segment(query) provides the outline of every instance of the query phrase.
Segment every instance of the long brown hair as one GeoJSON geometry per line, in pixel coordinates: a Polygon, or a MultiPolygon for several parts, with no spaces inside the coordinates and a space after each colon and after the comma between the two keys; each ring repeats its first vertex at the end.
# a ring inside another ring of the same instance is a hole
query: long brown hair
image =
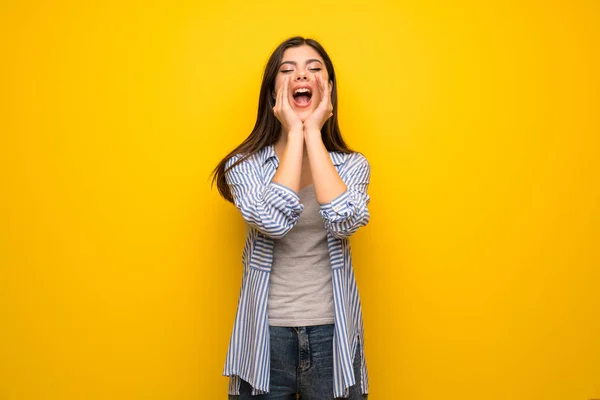
{"type": "Polygon", "coordinates": [[[251,133],[245,140],[222,159],[211,173],[212,177],[211,188],[217,182],[218,191],[225,199],[233,204],[233,198],[225,178],[225,167],[229,158],[239,153],[247,154],[235,162],[230,168],[246,159],[264,147],[275,143],[281,133],[281,124],[272,111],[275,104],[275,100],[272,95],[278,70],[285,50],[292,47],[296,47],[306,44],[315,49],[323,59],[330,79],[333,84],[331,94],[334,115],[327,120],[321,130],[322,140],[327,150],[348,153],[354,152],[346,144],[343,139],[339,127],[337,117],[337,90],[336,77],[333,65],[330,58],[322,46],[315,40],[299,36],[295,36],[284,41],[272,53],[266,65],[260,91],[257,117],[255,125],[251,133]]]}

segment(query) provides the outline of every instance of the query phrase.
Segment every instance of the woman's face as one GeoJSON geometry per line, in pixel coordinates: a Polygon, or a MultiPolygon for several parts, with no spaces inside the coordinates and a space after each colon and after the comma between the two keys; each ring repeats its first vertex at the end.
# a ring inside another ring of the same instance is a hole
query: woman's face
{"type": "Polygon", "coordinates": [[[330,91],[332,87],[325,64],[317,51],[308,45],[303,45],[296,47],[285,49],[277,74],[275,82],[275,99],[279,89],[283,84],[285,79],[291,79],[288,83],[288,100],[291,107],[303,123],[321,101],[321,94],[314,75],[319,74],[323,81],[328,82],[330,91]],[[301,87],[308,88],[309,92],[298,92],[294,92],[301,87]]]}

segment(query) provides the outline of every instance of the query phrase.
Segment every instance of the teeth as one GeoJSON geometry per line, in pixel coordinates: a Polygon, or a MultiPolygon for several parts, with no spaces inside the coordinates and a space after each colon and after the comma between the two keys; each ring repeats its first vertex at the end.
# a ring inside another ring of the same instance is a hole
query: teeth
{"type": "Polygon", "coordinates": [[[294,91],[294,94],[299,93],[310,93],[310,89],[306,88],[299,88],[294,91]]]}

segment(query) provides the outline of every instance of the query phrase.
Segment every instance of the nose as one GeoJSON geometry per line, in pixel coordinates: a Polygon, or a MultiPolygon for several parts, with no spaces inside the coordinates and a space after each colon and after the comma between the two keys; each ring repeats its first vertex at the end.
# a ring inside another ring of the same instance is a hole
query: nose
{"type": "Polygon", "coordinates": [[[295,80],[298,81],[304,80],[306,81],[308,80],[308,76],[306,74],[303,70],[299,70],[296,75],[295,80]]]}

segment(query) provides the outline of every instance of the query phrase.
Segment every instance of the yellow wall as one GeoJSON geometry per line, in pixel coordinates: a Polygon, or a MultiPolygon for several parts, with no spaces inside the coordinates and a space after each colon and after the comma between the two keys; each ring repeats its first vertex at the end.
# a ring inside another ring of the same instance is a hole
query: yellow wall
{"type": "Polygon", "coordinates": [[[262,68],[277,43],[297,33],[321,40],[332,56],[339,77],[340,123],[348,143],[366,154],[372,164],[371,223],[351,239],[364,313],[372,399],[443,400],[583,400],[600,397],[600,79],[600,3],[594,0],[461,2],[425,1],[247,2],[149,1],[6,1],[0,3],[0,164],[0,400],[91,399],[225,399],[227,379],[221,375],[239,293],[244,225],[238,212],[209,188],[208,173],[222,157],[248,134],[254,123],[262,68]]]}

